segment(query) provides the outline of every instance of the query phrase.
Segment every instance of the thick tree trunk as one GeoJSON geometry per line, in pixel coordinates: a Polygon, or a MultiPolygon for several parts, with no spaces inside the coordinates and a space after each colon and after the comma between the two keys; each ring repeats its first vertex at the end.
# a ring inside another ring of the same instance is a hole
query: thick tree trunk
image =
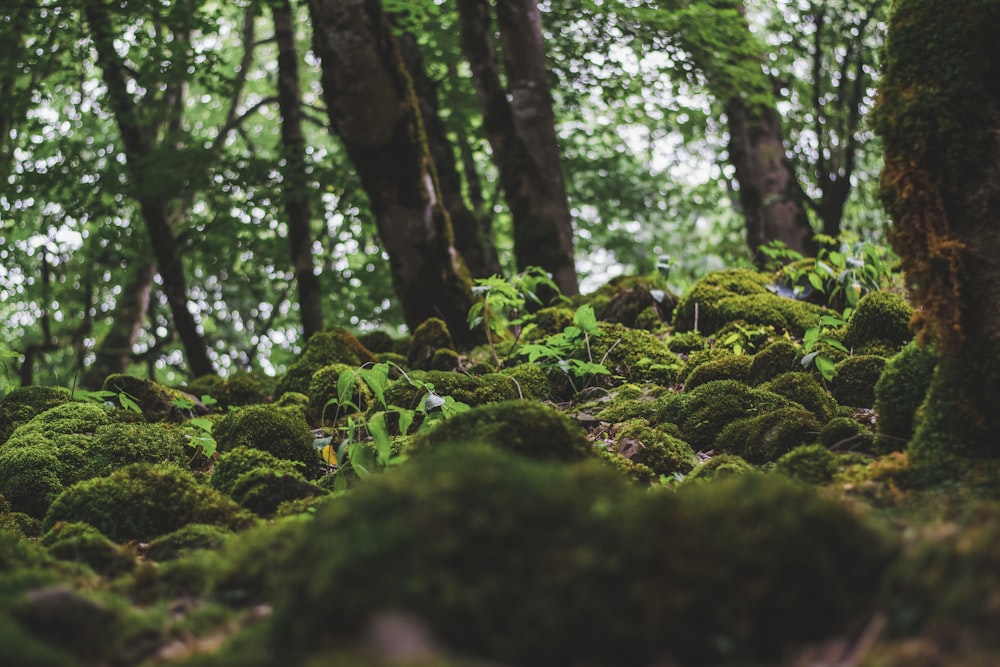
{"type": "Polygon", "coordinates": [[[518,267],[538,266],[550,272],[563,294],[572,295],[580,292],[573,257],[572,226],[561,165],[551,97],[546,78],[545,55],[540,13],[535,0],[506,0],[497,4],[497,21],[502,41],[507,87],[502,84],[496,59],[489,7],[486,0],[459,0],[463,52],[470,63],[487,136],[490,142],[514,225],[514,250],[518,267]]]}
{"type": "Polygon", "coordinates": [[[784,140],[779,116],[773,107],[762,105],[750,108],[741,100],[733,100],[725,105],[729,135],[729,160],[734,167],[739,185],[740,208],[745,220],[748,244],[755,262],[762,265],[768,259],[758,249],[771,241],[781,241],[789,248],[805,255],[815,255],[813,234],[804,205],[805,200],[792,166],[785,153],[784,140]]]}
{"type": "Polygon", "coordinates": [[[149,305],[154,276],[157,272],[155,266],[145,258],[133,260],[131,280],[124,285],[116,300],[111,328],[95,351],[96,359],[84,376],[82,383],[85,387],[100,388],[108,375],[125,372],[131,360],[133,348],[144,324],[149,305]]]}
{"type": "Polygon", "coordinates": [[[454,244],[450,219],[444,207],[416,96],[396,41],[378,0],[310,0],[315,51],[322,61],[322,80],[330,125],[343,142],[371,202],[381,240],[389,256],[393,282],[408,326],[413,330],[430,316],[444,319],[458,344],[471,345],[482,339],[479,331],[470,331],[465,318],[474,301],[467,269],[454,244]]]}
{"type": "Polygon", "coordinates": [[[898,0],[893,6],[876,124],[885,146],[885,165],[881,180],[881,195],[893,222],[890,238],[902,261],[916,303],[922,337],[935,340],[940,362],[917,420],[915,435],[909,446],[910,461],[922,478],[933,480],[953,474],[960,456],[1000,457],[1000,412],[995,408],[1000,400],[1000,135],[1000,3],[975,0],[898,0]]]}
{"type": "Polygon", "coordinates": [[[426,74],[423,62],[416,39],[409,33],[399,36],[399,47],[405,64],[410,74],[419,103],[429,149],[435,164],[444,205],[449,214],[454,234],[456,247],[464,259],[472,277],[482,278],[501,273],[495,250],[488,246],[489,240],[480,236],[481,222],[466,203],[462,190],[462,181],[456,166],[456,155],[440,115],[436,87],[426,74]]]}
{"type": "MultiPolygon", "coordinates": [[[[114,38],[110,18],[100,4],[87,4],[85,12],[108,94],[108,100],[122,139],[130,183],[148,233],[151,245],[175,327],[183,345],[191,373],[196,376],[214,373],[214,367],[208,356],[208,349],[197,323],[188,308],[186,280],[179,245],[171,230],[170,202],[152,176],[148,174],[157,128],[144,125],[140,120],[142,114],[128,92],[125,71],[114,46],[114,38]]],[[[181,99],[171,99],[172,104],[183,104],[181,99]]]]}
{"type": "Polygon", "coordinates": [[[316,275],[312,250],[313,241],[304,138],[302,126],[301,94],[292,10],[289,0],[275,0],[271,5],[278,51],[278,103],[282,118],[281,127],[282,149],[284,164],[282,168],[284,208],[286,212],[292,265],[296,276],[300,314],[306,340],[323,328],[322,295],[319,279],[316,275]]]}

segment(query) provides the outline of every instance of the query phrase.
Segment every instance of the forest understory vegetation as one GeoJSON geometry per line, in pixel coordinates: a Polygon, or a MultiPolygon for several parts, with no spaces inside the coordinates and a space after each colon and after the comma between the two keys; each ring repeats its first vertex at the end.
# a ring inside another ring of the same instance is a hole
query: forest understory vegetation
{"type": "Polygon", "coordinates": [[[0,604],[3,664],[29,665],[503,664],[508,665],[988,665],[996,660],[1000,554],[1000,460],[969,457],[947,484],[936,483],[911,464],[907,444],[937,362],[933,347],[917,345],[909,324],[913,314],[891,256],[859,246],[850,273],[832,271],[814,258],[771,270],[727,269],[708,274],[683,295],[669,294],[662,273],[618,278],[591,294],[534,303],[544,280],[480,280],[484,300],[467,321],[490,332],[489,344],[458,351],[444,322],[430,320],[406,338],[333,330],[316,333],[284,376],[204,376],[171,388],[126,374],[109,376],[100,392],[25,385],[0,397],[0,604]]]}

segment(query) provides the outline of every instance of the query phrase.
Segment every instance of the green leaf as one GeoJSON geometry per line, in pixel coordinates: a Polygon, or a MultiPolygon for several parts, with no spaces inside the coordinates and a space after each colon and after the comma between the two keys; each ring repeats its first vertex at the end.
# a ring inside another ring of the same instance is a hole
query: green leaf
{"type": "Polygon", "coordinates": [[[574,316],[574,323],[583,331],[592,336],[600,336],[600,330],[598,329],[596,315],[593,306],[588,303],[578,308],[574,316]]]}
{"type": "Polygon", "coordinates": [[[208,458],[212,457],[215,453],[217,449],[217,442],[212,436],[208,435],[193,436],[190,441],[193,446],[201,447],[208,458]]]}
{"type": "Polygon", "coordinates": [[[372,415],[368,422],[368,429],[373,439],[377,455],[377,463],[380,467],[386,465],[391,455],[391,442],[385,420],[385,412],[379,411],[372,415]]]}
{"type": "Polygon", "coordinates": [[[213,396],[209,395],[203,395],[199,398],[204,406],[208,407],[217,404],[218,402],[213,396]]]}
{"type": "Polygon", "coordinates": [[[356,374],[352,369],[339,374],[337,385],[337,392],[338,402],[342,405],[346,405],[353,394],[355,382],[357,378],[356,374]]]}
{"type": "Polygon", "coordinates": [[[815,344],[819,337],[820,331],[819,327],[811,327],[805,331],[803,338],[803,347],[806,351],[810,351],[815,344]]]}
{"type": "Polygon", "coordinates": [[[821,372],[825,380],[829,381],[835,378],[837,374],[835,368],[835,362],[828,357],[819,354],[815,359],[816,368],[821,372]]]}
{"type": "Polygon", "coordinates": [[[389,368],[388,363],[379,363],[370,368],[361,368],[358,372],[362,379],[373,392],[384,409],[386,405],[384,394],[389,382],[388,376],[389,372],[389,368]]]}
{"type": "Polygon", "coordinates": [[[197,428],[207,433],[211,433],[214,426],[213,420],[203,417],[190,419],[188,423],[197,428]]]}
{"type": "Polygon", "coordinates": [[[406,435],[414,420],[416,412],[412,410],[399,408],[394,408],[398,410],[399,418],[399,430],[401,435],[406,435]]]}
{"type": "Polygon", "coordinates": [[[140,407],[133,397],[125,392],[119,392],[118,399],[121,406],[126,409],[137,414],[141,414],[142,411],[140,407]]]}
{"type": "Polygon", "coordinates": [[[842,342],[832,337],[825,336],[821,338],[822,342],[827,344],[834,348],[849,354],[850,352],[843,344],[842,342]]]}

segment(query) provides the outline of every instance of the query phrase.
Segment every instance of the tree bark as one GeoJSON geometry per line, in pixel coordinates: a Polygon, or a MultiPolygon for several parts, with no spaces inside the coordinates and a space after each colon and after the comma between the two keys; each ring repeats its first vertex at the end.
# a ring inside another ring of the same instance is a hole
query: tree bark
{"type": "Polygon", "coordinates": [[[815,255],[813,234],[804,205],[804,196],[791,164],[785,153],[784,140],[779,116],[773,106],[759,105],[751,108],[740,99],[733,99],[725,104],[729,136],[729,159],[735,170],[739,188],[740,207],[745,220],[748,244],[755,262],[763,265],[767,259],[758,249],[772,241],[781,241],[789,248],[805,255],[815,255]]]}
{"type": "Polygon", "coordinates": [[[402,34],[398,40],[401,54],[412,79],[426,133],[428,146],[436,168],[444,205],[449,214],[455,238],[455,245],[465,261],[471,275],[475,278],[484,278],[501,272],[495,250],[491,248],[490,239],[480,236],[481,223],[477,216],[466,204],[462,189],[462,180],[457,169],[455,151],[447,135],[447,131],[440,116],[436,86],[427,75],[416,39],[410,34],[402,34]]]}
{"type": "Polygon", "coordinates": [[[331,129],[340,137],[369,197],[381,240],[389,256],[393,282],[408,326],[413,330],[431,316],[444,319],[458,345],[473,345],[482,339],[481,331],[470,331],[465,320],[473,301],[470,276],[455,245],[450,219],[440,193],[434,161],[428,147],[418,102],[396,41],[379,0],[309,0],[315,51],[322,61],[322,82],[331,129]]]}
{"type": "MultiPolygon", "coordinates": [[[[179,193],[166,193],[150,174],[159,127],[141,122],[142,113],[128,91],[125,70],[115,49],[111,18],[100,3],[88,3],[84,11],[89,25],[104,83],[107,87],[108,100],[122,139],[130,185],[144,221],[175,327],[181,340],[191,373],[196,376],[214,373],[214,367],[208,355],[208,347],[188,306],[186,279],[179,245],[171,229],[170,197],[179,193]]],[[[183,107],[183,88],[179,85],[175,91],[167,90],[165,101],[178,108],[183,107]]]]}
{"type": "Polygon", "coordinates": [[[278,51],[278,103],[281,116],[281,133],[284,164],[282,168],[282,189],[288,228],[291,259],[296,278],[299,306],[305,341],[323,328],[322,295],[320,283],[315,271],[312,249],[313,241],[304,137],[302,126],[301,93],[292,9],[288,0],[275,0],[271,6],[278,51]]]}
{"type": "Polygon", "coordinates": [[[549,272],[563,293],[569,295],[580,293],[573,255],[572,224],[561,165],[551,96],[546,79],[545,55],[540,13],[535,0],[505,0],[497,4],[497,22],[501,35],[507,86],[502,85],[495,52],[489,6],[486,0],[459,0],[462,49],[471,67],[487,136],[492,148],[514,227],[514,250],[519,270],[536,265],[549,272]]]}

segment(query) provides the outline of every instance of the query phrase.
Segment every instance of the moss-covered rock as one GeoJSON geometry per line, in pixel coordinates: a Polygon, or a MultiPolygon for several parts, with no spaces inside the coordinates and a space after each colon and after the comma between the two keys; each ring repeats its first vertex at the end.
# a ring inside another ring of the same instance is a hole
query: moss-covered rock
{"type": "Polygon", "coordinates": [[[543,371],[538,366],[522,365],[501,372],[482,375],[468,375],[464,373],[440,371],[416,371],[391,383],[385,394],[387,404],[415,410],[427,392],[426,384],[433,385],[436,395],[448,396],[462,403],[474,406],[521,399],[543,399],[549,394],[549,382],[543,371]]]}
{"type": "Polygon", "coordinates": [[[809,303],[779,296],[769,292],[744,296],[734,296],[722,299],[715,305],[715,316],[721,322],[725,323],[740,320],[751,326],[771,327],[778,332],[784,331],[796,337],[801,337],[807,329],[814,325],[820,315],[830,312],[822,308],[809,303]]]}
{"type": "Polygon", "coordinates": [[[179,558],[192,551],[204,549],[217,550],[226,544],[235,534],[230,530],[216,525],[199,523],[192,523],[181,527],[174,531],[158,537],[150,542],[145,554],[146,558],[161,562],[179,558]]]}
{"type": "Polygon", "coordinates": [[[245,446],[238,446],[229,451],[222,453],[216,461],[209,483],[211,487],[227,495],[232,496],[234,487],[238,479],[245,474],[259,468],[268,469],[280,473],[297,473],[301,467],[296,462],[279,458],[267,451],[245,446]]]}
{"type": "Polygon", "coordinates": [[[615,431],[614,440],[616,453],[633,462],[647,467],[656,475],[672,475],[676,473],[685,474],[691,471],[699,461],[690,445],[674,435],[666,428],[652,428],[643,420],[631,420],[615,431]]]}
{"type": "Polygon", "coordinates": [[[173,465],[133,464],[104,477],[83,481],[64,490],[51,505],[42,524],[47,531],[60,521],[89,523],[117,543],[134,539],[147,540],[173,531],[189,523],[208,523],[236,529],[252,524],[254,519],[231,500],[217,491],[197,482],[191,474],[173,465]]]}
{"type": "Polygon", "coordinates": [[[819,485],[831,482],[838,468],[838,463],[836,455],[821,444],[811,444],[797,447],[781,456],[774,465],[776,471],[792,479],[808,484],[819,485]]]}
{"type": "Polygon", "coordinates": [[[69,393],[62,389],[58,388],[38,386],[29,386],[16,388],[0,398],[0,446],[4,443],[13,432],[16,427],[48,409],[71,401],[69,393]]]}
{"type": "Polygon", "coordinates": [[[191,457],[191,451],[184,434],[180,429],[164,424],[117,423],[99,426],[87,446],[85,454],[86,462],[79,479],[104,476],[131,463],[157,463],[171,461],[182,464],[191,457]]]}
{"type": "Polygon", "coordinates": [[[882,357],[859,355],[842,360],[835,365],[836,375],[832,381],[830,387],[831,394],[840,404],[861,408],[871,408],[874,403],[874,388],[886,365],[886,359],[882,357]]]}
{"type": "Polygon", "coordinates": [[[759,470],[740,456],[732,454],[718,454],[696,466],[689,475],[685,478],[684,483],[704,483],[735,476],[750,474],[759,474],[759,470]]]}
{"type": "Polygon", "coordinates": [[[137,562],[135,553],[115,543],[90,524],[79,522],[58,522],[40,538],[40,542],[56,559],[84,563],[100,574],[112,577],[131,571],[137,562]]]}
{"type": "Polygon", "coordinates": [[[358,341],[368,350],[374,354],[389,353],[398,353],[397,340],[387,332],[383,330],[373,330],[359,333],[357,336],[358,341]]]}
{"type": "Polygon", "coordinates": [[[652,664],[666,656],[685,665],[776,660],[789,645],[838,633],[871,606],[878,579],[893,551],[885,538],[845,509],[802,488],[754,477],[686,489],[675,494],[653,494],[626,486],[617,474],[599,465],[538,464],[482,447],[450,448],[416,460],[396,474],[370,482],[324,510],[299,534],[271,586],[278,593],[268,642],[292,662],[355,640],[375,617],[389,609],[420,621],[446,648],[493,662],[534,665],[569,664],[613,665],[652,664]],[[509,545],[518,545],[517,557],[511,559],[509,545]]]}
{"type": "Polygon", "coordinates": [[[43,441],[35,446],[22,446],[0,450],[0,491],[7,499],[14,510],[38,518],[43,517],[52,502],[65,487],[59,475],[63,470],[63,465],[54,449],[43,441]]]}
{"type": "Polygon", "coordinates": [[[573,325],[574,313],[572,309],[562,306],[550,306],[538,310],[530,317],[530,323],[525,329],[522,338],[526,341],[537,340],[563,332],[566,327],[573,325]]]}
{"type": "Polygon", "coordinates": [[[249,406],[230,412],[215,427],[213,432],[220,452],[226,452],[241,446],[264,450],[279,458],[303,463],[302,473],[309,477],[318,471],[321,462],[313,443],[314,438],[307,423],[298,410],[291,408],[278,408],[268,405],[249,406]]]}
{"type": "Polygon", "coordinates": [[[689,355],[694,352],[708,348],[708,340],[699,333],[694,331],[688,331],[686,332],[675,332],[665,339],[666,346],[674,353],[678,355],[689,355]]]}
{"type": "Polygon", "coordinates": [[[874,435],[868,428],[849,417],[839,416],[831,419],[821,428],[817,442],[827,448],[832,448],[843,451],[867,452],[872,449],[874,435]]]}
{"type": "Polygon", "coordinates": [[[234,407],[262,403],[266,401],[273,390],[273,378],[263,378],[258,374],[246,372],[236,372],[226,378],[215,375],[207,375],[195,379],[182,388],[186,393],[199,397],[208,396],[217,401],[209,408],[225,412],[230,406],[234,407]]]}
{"type": "Polygon", "coordinates": [[[266,518],[273,517],[281,504],[290,501],[316,497],[328,493],[325,489],[310,483],[298,472],[286,472],[265,468],[256,468],[241,475],[232,486],[230,495],[240,506],[266,518]]]}
{"type": "Polygon", "coordinates": [[[355,368],[367,363],[374,363],[376,359],[372,352],[365,348],[354,335],[345,330],[338,329],[330,331],[321,331],[312,335],[301,355],[288,369],[275,388],[274,395],[276,399],[288,392],[296,392],[308,395],[310,382],[314,373],[324,366],[339,363],[355,368]]]}
{"type": "Polygon", "coordinates": [[[750,367],[752,362],[750,357],[745,355],[737,355],[726,350],[720,354],[712,356],[710,360],[697,364],[686,377],[684,384],[684,390],[689,391],[694,388],[711,381],[729,379],[744,382],[748,381],[750,367]]]}
{"type": "Polygon", "coordinates": [[[914,341],[904,346],[899,353],[888,361],[874,388],[874,408],[878,415],[877,430],[877,450],[882,453],[903,450],[913,434],[915,416],[928,391],[937,361],[937,356],[932,347],[920,345],[914,341]]]}
{"type": "Polygon", "coordinates": [[[449,444],[463,445],[474,442],[487,443],[532,459],[574,461],[593,456],[592,447],[579,427],[558,410],[533,401],[506,401],[478,407],[461,413],[414,437],[407,451],[411,453],[421,453],[449,444]]]}
{"type": "Polygon", "coordinates": [[[329,419],[368,410],[374,399],[372,391],[353,367],[337,363],[322,367],[313,374],[309,384],[309,400],[312,411],[318,418],[329,419]],[[353,377],[349,395],[344,397],[344,404],[340,403],[340,398],[338,394],[340,378],[346,374],[346,380],[353,377]]]}
{"type": "Polygon", "coordinates": [[[106,377],[103,386],[104,390],[128,395],[140,408],[145,419],[150,422],[167,421],[179,423],[189,418],[193,414],[204,414],[208,411],[198,398],[179,390],[170,388],[152,381],[124,374],[113,374],[106,377]],[[182,407],[182,404],[190,404],[190,408],[182,407]]]}
{"type": "Polygon", "coordinates": [[[408,367],[415,369],[430,370],[432,360],[436,352],[441,349],[447,349],[455,351],[456,346],[446,323],[438,318],[429,318],[414,330],[407,355],[408,367]]]}
{"type": "Polygon", "coordinates": [[[887,292],[874,291],[868,293],[860,299],[848,322],[843,342],[849,348],[857,350],[873,343],[880,343],[893,350],[897,350],[913,338],[909,323],[913,315],[913,309],[902,295],[887,292]]]}
{"type": "Polygon", "coordinates": [[[770,343],[753,356],[747,380],[751,385],[756,386],[768,381],[784,373],[802,370],[800,361],[803,356],[802,348],[787,338],[778,338],[770,343]]]}
{"type": "Polygon", "coordinates": [[[714,444],[716,450],[738,454],[749,462],[758,465],[773,461],[798,446],[815,442],[821,425],[812,412],[796,406],[777,409],[753,416],[738,419],[725,426],[716,439],[714,444]]]}
{"type": "Polygon", "coordinates": [[[662,278],[657,275],[652,276],[620,276],[613,278],[589,295],[590,302],[599,320],[618,323],[630,328],[648,328],[637,326],[637,322],[644,312],[651,309],[654,315],[648,324],[667,322],[671,321],[678,297],[661,287],[662,278]]]}
{"type": "Polygon", "coordinates": [[[686,294],[680,299],[674,313],[673,325],[677,332],[698,331],[706,335],[712,334],[727,322],[718,315],[717,308],[719,301],[737,295],[768,294],[769,277],[759,273],[743,269],[728,269],[708,273],[690,288],[686,294]]]}
{"type": "Polygon", "coordinates": [[[832,396],[813,375],[803,372],[787,372],[776,377],[761,385],[760,389],[783,396],[799,404],[813,413],[819,423],[824,424],[833,417],[838,406],[832,396]]]}
{"type": "MultiPolygon", "coordinates": [[[[619,324],[599,321],[598,326],[602,336],[589,339],[590,357],[596,362],[602,363],[614,376],[624,378],[626,382],[651,383],[668,386],[675,382],[681,361],[666,345],[660,338],[648,331],[629,329],[619,324]]],[[[581,360],[586,354],[586,350],[580,350],[581,360]]]]}

